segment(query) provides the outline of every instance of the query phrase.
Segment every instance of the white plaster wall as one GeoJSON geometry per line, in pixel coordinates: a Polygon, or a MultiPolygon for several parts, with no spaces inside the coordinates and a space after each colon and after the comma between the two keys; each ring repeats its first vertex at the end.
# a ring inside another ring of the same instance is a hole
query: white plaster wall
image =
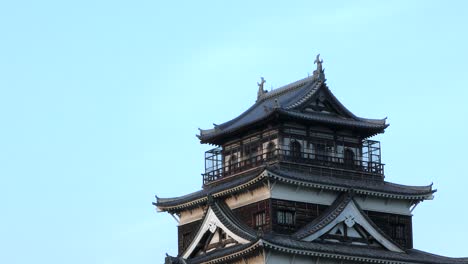
{"type": "MultiPolygon", "coordinates": [[[[297,188],[297,186],[287,184],[277,183],[271,191],[271,198],[287,200],[300,202],[313,203],[325,205],[331,205],[338,196],[338,192],[325,190],[321,191],[319,189],[304,187],[297,188]]],[[[355,199],[359,206],[364,210],[405,215],[411,215],[410,208],[410,201],[406,200],[400,200],[381,198],[369,196],[368,197],[358,196],[355,199]]]]}
{"type": "MultiPolygon", "coordinates": [[[[267,186],[263,186],[248,192],[244,192],[240,194],[231,196],[225,199],[226,204],[232,209],[238,208],[246,205],[267,199],[271,197],[270,191],[267,186]]],[[[204,208],[200,207],[190,210],[186,210],[181,212],[179,216],[180,218],[179,225],[182,225],[202,219],[204,215],[204,208]]]]}
{"type": "Polygon", "coordinates": [[[232,209],[238,208],[246,205],[267,199],[271,197],[270,191],[268,187],[267,186],[263,186],[249,192],[245,192],[241,194],[229,197],[225,200],[226,204],[232,209]]]}
{"type": "Polygon", "coordinates": [[[199,220],[203,218],[204,212],[204,208],[200,207],[198,207],[196,208],[191,210],[187,210],[180,212],[180,216],[179,225],[182,225],[199,220]]]}
{"type": "Polygon", "coordinates": [[[312,203],[326,205],[331,205],[338,195],[338,193],[330,191],[320,191],[320,189],[313,189],[306,187],[299,187],[292,185],[284,184],[277,182],[271,191],[271,197],[277,199],[287,200],[301,202],[312,203]]]}
{"type": "Polygon", "coordinates": [[[410,206],[413,204],[408,200],[400,200],[372,197],[368,196],[367,198],[363,196],[359,196],[354,199],[360,207],[364,210],[374,211],[381,212],[397,214],[404,215],[412,215],[410,211],[410,206]]]}

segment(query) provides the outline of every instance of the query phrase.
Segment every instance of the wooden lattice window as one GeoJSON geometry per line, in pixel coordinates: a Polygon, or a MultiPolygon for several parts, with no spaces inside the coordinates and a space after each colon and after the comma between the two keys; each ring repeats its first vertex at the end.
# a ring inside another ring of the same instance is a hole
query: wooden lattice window
{"type": "Polygon", "coordinates": [[[271,142],[269,142],[267,146],[267,159],[271,159],[275,157],[276,146],[275,143],[271,142]]]}
{"type": "Polygon", "coordinates": [[[302,148],[301,144],[297,141],[294,141],[290,143],[291,156],[298,158],[301,157],[302,149],[302,148]]]}
{"type": "Polygon", "coordinates": [[[254,221],[255,227],[260,227],[265,225],[266,223],[266,214],[264,210],[263,212],[261,212],[254,214],[254,221]]]}
{"type": "Polygon", "coordinates": [[[355,155],[353,151],[351,149],[347,148],[346,148],[344,152],[344,164],[348,166],[352,166],[354,165],[355,155]]]}
{"type": "Polygon", "coordinates": [[[283,225],[293,225],[295,222],[295,216],[294,212],[290,211],[277,211],[277,223],[283,225]]]}
{"type": "Polygon", "coordinates": [[[232,170],[238,168],[239,166],[238,160],[236,155],[234,154],[232,154],[229,160],[229,166],[230,170],[232,170]]]}

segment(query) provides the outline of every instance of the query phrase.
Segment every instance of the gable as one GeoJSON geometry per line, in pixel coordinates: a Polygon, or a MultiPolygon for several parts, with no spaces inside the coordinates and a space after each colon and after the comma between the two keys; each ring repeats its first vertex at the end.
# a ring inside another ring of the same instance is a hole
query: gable
{"type": "Polygon", "coordinates": [[[344,108],[329,91],[329,90],[322,86],[315,94],[303,103],[296,109],[303,113],[317,113],[333,115],[345,118],[349,118],[353,119],[353,115],[350,115],[349,111],[344,108]]]}
{"type": "Polygon", "coordinates": [[[226,222],[219,218],[211,207],[209,207],[202,224],[194,238],[182,255],[182,257],[186,259],[212,251],[218,248],[227,247],[232,246],[238,244],[244,244],[249,243],[249,241],[229,229],[224,223],[226,222]]]}
{"type": "Polygon", "coordinates": [[[320,240],[328,242],[345,243],[355,245],[365,245],[375,247],[384,247],[376,241],[373,236],[369,234],[364,227],[354,222],[352,218],[348,218],[348,219],[334,226],[330,231],[323,235],[319,237],[320,240]]]}
{"type": "MultiPolygon", "coordinates": [[[[318,226],[323,225],[317,231],[301,239],[309,242],[319,240],[330,242],[343,243],[351,243],[357,245],[379,246],[395,252],[403,252],[403,250],[381,232],[363,214],[353,200],[351,200],[346,205],[344,209],[330,221],[317,223],[318,226]]],[[[334,216],[329,216],[327,220],[331,220],[329,219],[334,216]]]]}

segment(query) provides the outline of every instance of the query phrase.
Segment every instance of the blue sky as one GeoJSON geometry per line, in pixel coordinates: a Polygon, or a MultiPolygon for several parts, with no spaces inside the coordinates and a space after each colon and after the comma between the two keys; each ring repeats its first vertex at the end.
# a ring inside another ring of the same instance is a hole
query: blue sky
{"type": "Polygon", "coordinates": [[[259,76],[265,77],[267,89],[276,88],[304,77],[313,71],[315,54],[322,53],[328,86],[344,104],[357,115],[372,118],[387,117],[391,125],[385,134],[376,137],[381,141],[387,181],[424,186],[433,182],[438,191],[434,201],[422,202],[414,212],[414,243],[416,248],[450,256],[468,256],[466,245],[466,211],[468,108],[466,104],[468,97],[467,4],[462,1],[337,1],[331,4],[324,1],[290,1],[282,3],[238,1],[232,3],[183,1],[84,1],[0,1],[0,196],[2,213],[0,219],[0,263],[162,263],[165,252],[176,254],[176,223],[168,214],[157,214],[151,204],[155,194],[166,197],[182,195],[199,189],[202,183],[203,153],[211,146],[200,145],[195,136],[198,127],[207,128],[235,117],[255,101],[259,76]]]}

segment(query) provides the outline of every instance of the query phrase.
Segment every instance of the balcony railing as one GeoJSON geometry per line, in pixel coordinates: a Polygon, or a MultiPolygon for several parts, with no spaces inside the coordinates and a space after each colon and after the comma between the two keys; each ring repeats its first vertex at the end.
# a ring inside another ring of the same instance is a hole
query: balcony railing
{"type": "Polygon", "coordinates": [[[238,162],[231,163],[223,161],[220,149],[212,150],[211,161],[216,156],[215,162],[208,163],[213,166],[207,166],[206,171],[203,175],[203,183],[207,184],[220,179],[257,167],[268,164],[281,163],[288,167],[294,167],[298,165],[307,171],[317,173],[323,176],[339,176],[348,178],[371,179],[383,179],[384,171],[384,164],[378,162],[361,159],[355,159],[345,158],[341,155],[336,153],[313,153],[294,151],[277,148],[269,152],[265,152],[245,158],[238,162]]]}

